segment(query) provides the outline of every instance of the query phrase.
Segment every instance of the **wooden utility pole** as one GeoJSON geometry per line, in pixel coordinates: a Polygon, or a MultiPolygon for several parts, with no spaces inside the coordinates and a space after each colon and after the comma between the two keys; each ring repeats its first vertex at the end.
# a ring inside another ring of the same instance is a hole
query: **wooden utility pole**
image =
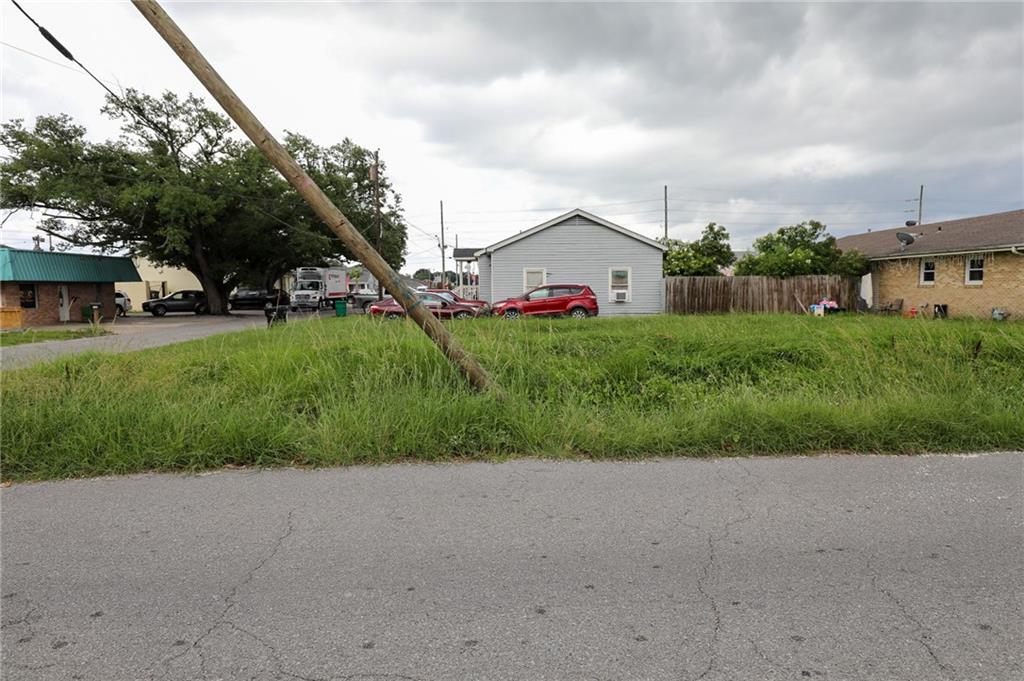
{"type": "Polygon", "coordinates": [[[923,214],[923,201],[924,185],[922,184],[919,191],[919,201],[918,220],[917,224],[920,225],[922,224],[923,214]]]}
{"type": "MultiPolygon", "coordinates": [[[[383,229],[381,221],[381,213],[379,189],[379,149],[374,151],[374,161],[370,173],[374,188],[374,201],[376,228],[377,235],[376,244],[376,249],[379,254],[382,248],[383,233],[383,229]]],[[[378,301],[383,301],[384,288],[378,280],[378,301]]]]}
{"type": "Polygon", "coordinates": [[[462,278],[462,270],[460,261],[456,260],[454,253],[459,249],[458,242],[458,233],[455,236],[455,241],[453,253],[453,260],[455,269],[456,277],[456,287],[460,289],[463,285],[462,278]]]}
{"type": "Polygon", "coordinates": [[[443,199],[440,202],[440,239],[441,261],[441,267],[439,288],[445,288],[446,279],[445,270],[446,263],[445,250],[444,214],[443,207],[443,199]]]}
{"type": "Polygon", "coordinates": [[[423,306],[422,302],[290,155],[238,97],[188,38],[155,0],[132,0],[136,7],[262,153],[350,250],[378,280],[378,285],[385,285],[408,314],[439,347],[448,359],[457,366],[475,388],[482,390],[490,389],[502,397],[501,389],[475,359],[448,330],[423,306]]]}
{"type": "Polygon", "coordinates": [[[664,238],[667,245],[668,239],[668,188],[666,184],[664,187],[664,238]]]}

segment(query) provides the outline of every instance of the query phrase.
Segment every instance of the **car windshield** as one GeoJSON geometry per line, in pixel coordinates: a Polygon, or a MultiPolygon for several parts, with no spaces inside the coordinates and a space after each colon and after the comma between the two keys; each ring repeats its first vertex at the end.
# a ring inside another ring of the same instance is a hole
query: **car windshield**
{"type": "Polygon", "coordinates": [[[296,290],[307,291],[315,291],[320,289],[320,281],[299,281],[296,286],[296,290]]]}
{"type": "Polygon", "coordinates": [[[450,302],[456,302],[454,295],[448,292],[439,292],[434,294],[450,302]]]}

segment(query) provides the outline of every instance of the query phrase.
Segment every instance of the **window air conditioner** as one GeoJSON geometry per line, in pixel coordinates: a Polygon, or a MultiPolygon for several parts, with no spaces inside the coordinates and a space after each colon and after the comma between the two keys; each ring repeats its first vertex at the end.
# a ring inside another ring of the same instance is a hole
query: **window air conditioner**
{"type": "Polygon", "coordinates": [[[615,302],[628,302],[628,291],[621,290],[617,290],[613,292],[613,296],[612,300],[615,302]]]}

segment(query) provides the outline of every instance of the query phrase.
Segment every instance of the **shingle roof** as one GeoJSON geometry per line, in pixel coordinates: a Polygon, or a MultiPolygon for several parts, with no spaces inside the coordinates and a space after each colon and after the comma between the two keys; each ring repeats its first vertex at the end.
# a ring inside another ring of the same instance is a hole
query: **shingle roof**
{"type": "Polygon", "coordinates": [[[456,259],[475,259],[475,254],[480,248],[454,248],[453,251],[453,257],[456,259]]]}
{"type": "Polygon", "coordinates": [[[1,248],[0,253],[0,281],[45,282],[74,282],[97,283],[142,281],[130,258],[124,257],[1,248]]]}
{"type": "Polygon", "coordinates": [[[490,253],[549,228],[559,224],[573,217],[580,216],[590,221],[663,251],[669,250],[664,244],[627,229],[581,209],[577,208],[541,224],[526,230],[506,239],[476,251],[475,255],[479,256],[485,253],[490,253]]]}
{"type": "Polygon", "coordinates": [[[837,243],[841,250],[857,250],[870,259],[975,251],[1007,250],[1014,246],[1024,247],[1024,209],[1006,212],[908,227],[880,230],[838,238],[837,243]],[[900,244],[896,237],[896,232],[905,232],[915,236],[915,241],[901,250],[900,244]]]}

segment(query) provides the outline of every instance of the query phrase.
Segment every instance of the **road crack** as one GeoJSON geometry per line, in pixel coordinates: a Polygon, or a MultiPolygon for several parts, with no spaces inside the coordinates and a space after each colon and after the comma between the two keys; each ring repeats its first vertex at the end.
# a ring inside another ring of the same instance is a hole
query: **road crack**
{"type": "MultiPolygon", "coordinates": [[[[718,558],[718,545],[730,538],[734,527],[750,521],[754,515],[744,499],[745,486],[737,484],[734,487],[733,497],[736,506],[740,511],[739,517],[727,521],[718,532],[707,532],[707,557],[697,581],[697,591],[708,603],[712,616],[713,622],[711,634],[708,644],[708,663],[698,675],[693,680],[700,681],[708,677],[714,670],[718,662],[720,637],[722,628],[722,611],[717,598],[709,585],[713,580],[718,558]]],[[[760,476],[756,476],[736,461],[747,480],[755,479],[760,480],[760,476]]],[[[732,484],[730,480],[723,478],[727,483],[732,484]]]]}
{"type": "Polygon", "coordinates": [[[200,668],[205,676],[206,668],[206,661],[204,652],[202,647],[205,640],[219,628],[227,624],[239,628],[228,620],[228,616],[238,603],[237,599],[239,590],[251,583],[255,576],[279,551],[284,542],[294,533],[295,529],[293,518],[295,510],[293,507],[287,514],[285,529],[275,540],[270,548],[246,573],[229,591],[224,598],[225,605],[212,624],[186,648],[154,664],[148,671],[150,679],[154,678],[154,670],[157,664],[166,669],[172,662],[194,651],[200,656],[200,668]]]}
{"type": "Polygon", "coordinates": [[[906,621],[914,627],[913,633],[915,642],[919,644],[942,673],[947,676],[951,676],[955,672],[954,668],[948,665],[941,660],[928,640],[929,631],[918,618],[912,615],[903,602],[890,590],[880,585],[878,581],[878,574],[874,569],[870,558],[867,558],[866,563],[872,588],[883,595],[894,605],[906,621]]]}

